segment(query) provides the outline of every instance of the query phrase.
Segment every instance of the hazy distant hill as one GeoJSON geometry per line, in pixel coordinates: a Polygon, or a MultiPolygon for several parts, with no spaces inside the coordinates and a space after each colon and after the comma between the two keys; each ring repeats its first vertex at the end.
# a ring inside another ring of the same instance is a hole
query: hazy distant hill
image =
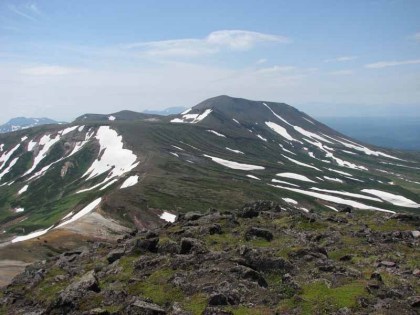
{"type": "Polygon", "coordinates": [[[2,125],[0,125],[0,133],[5,133],[33,127],[41,125],[52,124],[57,124],[58,122],[54,120],[47,118],[31,118],[21,117],[17,117],[10,120],[6,123],[2,125]]]}
{"type": "Polygon", "coordinates": [[[186,107],[171,107],[161,110],[144,110],[143,113],[150,114],[162,115],[165,116],[178,114],[186,110],[186,107]]]}

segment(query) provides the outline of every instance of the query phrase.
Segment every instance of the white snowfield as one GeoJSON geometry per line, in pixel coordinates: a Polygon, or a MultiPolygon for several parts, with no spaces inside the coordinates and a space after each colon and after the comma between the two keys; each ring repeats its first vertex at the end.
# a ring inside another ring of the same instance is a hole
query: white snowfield
{"type": "Polygon", "coordinates": [[[188,109],[181,113],[181,115],[185,115],[191,111],[193,109],[191,108],[188,109]]]}
{"type": "Polygon", "coordinates": [[[245,153],[239,150],[232,149],[228,147],[226,147],[226,150],[239,154],[243,154],[245,153]]]}
{"type": "Polygon", "coordinates": [[[316,183],[316,182],[303,175],[298,174],[294,173],[286,172],[284,173],[280,173],[276,174],[276,176],[288,178],[295,179],[301,181],[307,182],[316,183]]]}
{"type": "Polygon", "coordinates": [[[139,176],[138,175],[134,175],[127,178],[123,183],[121,187],[121,189],[127,188],[133,186],[137,184],[139,180],[139,176]]]}
{"type": "Polygon", "coordinates": [[[289,185],[295,187],[300,187],[300,186],[295,184],[280,180],[274,179],[272,179],[271,182],[284,184],[289,185]]]}
{"type": "Polygon", "coordinates": [[[326,176],[323,176],[324,178],[330,181],[341,183],[344,183],[344,181],[338,178],[334,178],[326,176]]]}
{"type": "Polygon", "coordinates": [[[226,136],[216,131],[212,130],[207,130],[207,132],[213,133],[215,135],[221,137],[226,138],[226,136]]]}
{"type": "Polygon", "coordinates": [[[363,152],[367,155],[380,156],[392,159],[404,161],[404,160],[379,151],[374,151],[364,146],[347,139],[341,138],[343,140],[338,140],[337,138],[333,138],[328,136],[326,136],[340,143],[346,147],[349,148],[359,151],[363,152]]]}
{"type": "Polygon", "coordinates": [[[25,136],[21,138],[21,142],[23,142],[29,138],[26,136],[25,136]]]}
{"type": "Polygon", "coordinates": [[[240,122],[234,118],[232,120],[236,123],[240,125],[240,122]]]}
{"type": "Polygon", "coordinates": [[[293,155],[297,155],[297,154],[285,148],[284,147],[282,144],[279,144],[279,145],[282,149],[283,150],[288,153],[293,155]]]}
{"type": "Polygon", "coordinates": [[[290,141],[298,141],[295,139],[291,136],[290,135],[285,128],[273,122],[265,122],[266,125],[275,132],[280,135],[284,138],[290,141]]]}
{"type": "Polygon", "coordinates": [[[21,195],[22,193],[26,192],[29,186],[30,185],[25,185],[25,186],[21,188],[18,192],[18,195],[21,195]]]}
{"type": "Polygon", "coordinates": [[[207,109],[201,114],[188,114],[189,110],[186,114],[182,113],[182,118],[175,118],[170,121],[173,123],[192,123],[194,124],[199,122],[205,119],[212,111],[212,109],[207,109]]]}
{"type": "Polygon", "coordinates": [[[108,120],[111,121],[115,121],[116,119],[116,117],[111,115],[112,116],[108,116],[108,120]]]}
{"type": "Polygon", "coordinates": [[[17,208],[15,210],[16,213],[24,212],[25,209],[21,207],[17,208]]]}
{"type": "Polygon", "coordinates": [[[60,132],[53,138],[52,139],[52,135],[44,135],[39,141],[38,146],[41,147],[42,145],[42,148],[35,157],[33,163],[32,167],[27,171],[25,172],[23,176],[29,175],[30,174],[35,170],[38,165],[47,155],[47,154],[54,144],[56,144],[60,139],[60,132]]]}
{"type": "Polygon", "coordinates": [[[239,170],[262,170],[266,168],[264,167],[255,165],[239,163],[237,162],[226,160],[220,158],[207,155],[203,155],[206,157],[210,158],[214,162],[229,168],[239,170]]]}
{"type": "Polygon", "coordinates": [[[10,150],[10,151],[3,153],[3,154],[0,158],[0,171],[3,168],[13,154],[20,146],[20,144],[17,144],[17,145],[10,150]]]}
{"type": "Polygon", "coordinates": [[[16,163],[18,161],[19,157],[17,157],[13,159],[9,164],[3,171],[4,172],[0,173],[0,180],[1,180],[3,176],[7,174],[10,170],[16,163]]]}
{"type": "Polygon", "coordinates": [[[347,192],[343,191],[332,190],[326,189],[322,189],[315,187],[311,187],[311,190],[315,190],[317,191],[330,193],[334,194],[343,195],[360,199],[364,199],[373,201],[382,202],[384,202],[380,199],[376,198],[360,194],[347,192]]]}
{"type": "Polygon", "coordinates": [[[185,150],[177,146],[173,145],[171,145],[172,147],[177,149],[181,151],[183,151],[185,150]]]}
{"type": "Polygon", "coordinates": [[[257,137],[264,141],[265,142],[269,141],[268,140],[262,136],[258,134],[257,133],[257,137]]]}
{"type": "Polygon", "coordinates": [[[172,214],[166,211],[165,211],[160,215],[160,219],[164,220],[171,223],[175,222],[177,216],[174,214],[172,214]]]}
{"type": "Polygon", "coordinates": [[[36,238],[45,234],[51,229],[54,227],[52,226],[44,230],[36,231],[24,236],[19,236],[14,238],[11,242],[14,243],[25,241],[31,239],[36,238]]]}
{"type": "Polygon", "coordinates": [[[349,176],[353,176],[352,174],[342,171],[330,168],[326,168],[327,170],[343,175],[349,176]]]}
{"type": "Polygon", "coordinates": [[[261,180],[261,179],[251,174],[247,174],[246,176],[253,179],[257,180],[261,180]]]}
{"type": "Polygon", "coordinates": [[[385,201],[397,206],[412,208],[420,208],[420,204],[417,203],[403,196],[394,194],[387,192],[382,191],[373,189],[363,189],[361,191],[378,197],[385,201]]]}
{"type": "Polygon", "coordinates": [[[299,203],[295,200],[291,198],[282,198],[285,202],[293,204],[297,204],[299,203]]]}
{"type": "Polygon", "coordinates": [[[296,164],[302,166],[314,169],[318,171],[322,171],[321,172],[323,171],[318,168],[314,166],[301,162],[287,156],[282,154],[283,157],[296,164]]]}
{"type": "Polygon", "coordinates": [[[92,211],[93,210],[99,205],[102,199],[103,198],[98,198],[86,206],[81,210],[74,215],[70,217],[68,215],[65,217],[66,219],[65,221],[61,223],[56,227],[54,228],[59,228],[68,224],[74,222],[92,211]]]}
{"type": "Polygon", "coordinates": [[[4,144],[0,144],[0,152],[3,152],[4,148],[4,144]]]}
{"type": "Polygon", "coordinates": [[[310,196],[320,199],[332,202],[339,204],[343,204],[351,206],[355,208],[361,209],[364,210],[375,210],[390,213],[396,213],[393,211],[388,210],[363,204],[359,202],[338,197],[319,193],[311,191],[307,191],[302,189],[293,188],[275,185],[269,184],[267,184],[274,187],[291,191],[310,196]]]}
{"type": "Polygon", "coordinates": [[[131,150],[124,148],[124,144],[122,140],[122,136],[119,136],[116,131],[107,126],[102,126],[98,128],[95,138],[99,141],[100,148],[98,157],[92,164],[82,177],[86,177],[86,180],[89,180],[104,173],[109,172],[107,176],[102,183],[104,184],[112,179],[119,177],[132,170],[138,166],[137,157],[131,150]]]}
{"type": "Polygon", "coordinates": [[[63,136],[77,129],[80,126],[71,126],[73,127],[69,127],[59,132],[62,136],[63,136]]]}
{"type": "Polygon", "coordinates": [[[175,152],[169,152],[169,153],[178,158],[179,158],[179,155],[175,152]]]}

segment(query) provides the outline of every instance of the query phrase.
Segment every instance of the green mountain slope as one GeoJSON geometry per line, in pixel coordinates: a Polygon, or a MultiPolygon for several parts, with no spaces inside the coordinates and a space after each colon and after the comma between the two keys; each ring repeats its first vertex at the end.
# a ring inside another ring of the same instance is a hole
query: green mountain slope
{"type": "Polygon", "coordinates": [[[227,209],[238,204],[259,199],[294,202],[302,210],[334,211],[345,205],[364,210],[383,212],[417,211],[420,206],[419,154],[385,150],[357,143],[286,104],[256,101],[220,96],[205,101],[179,115],[165,117],[134,113],[126,111],[108,115],[83,115],[70,125],[57,125],[30,129],[0,136],[0,226],[3,245],[35,237],[42,233],[56,233],[64,229],[83,234],[99,231],[93,222],[99,220],[103,227],[117,229],[157,226],[165,222],[161,217],[165,213],[176,214],[188,211],[203,211],[213,207],[227,209]]]}

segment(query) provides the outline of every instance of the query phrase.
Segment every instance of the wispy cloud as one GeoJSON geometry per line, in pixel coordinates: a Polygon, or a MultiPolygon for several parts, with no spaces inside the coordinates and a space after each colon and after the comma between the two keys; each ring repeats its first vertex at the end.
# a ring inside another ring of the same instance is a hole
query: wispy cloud
{"type": "Polygon", "coordinates": [[[289,72],[297,69],[293,66],[281,66],[275,65],[277,66],[262,68],[257,70],[258,73],[282,73],[289,72]]]}
{"type": "Polygon", "coordinates": [[[420,43],[420,32],[418,32],[414,34],[409,37],[411,39],[416,41],[420,43]]]}
{"type": "Polygon", "coordinates": [[[389,67],[405,65],[414,64],[420,64],[420,59],[414,59],[414,60],[394,61],[382,61],[365,65],[366,68],[376,69],[389,67]]]}
{"type": "Polygon", "coordinates": [[[263,58],[262,58],[258,60],[257,60],[256,64],[261,65],[259,64],[263,64],[267,62],[267,59],[263,58]]]}
{"type": "Polygon", "coordinates": [[[10,11],[19,16],[32,21],[34,22],[38,22],[39,20],[38,18],[43,14],[35,3],[25,3],[27,4],[19,5],[20,6],[13,5],[9,5],[8,8],[10,11]]]}
{"type": "Polygon", "coordinates": [[[328,74],[340,76],[350,75],[354,74],[354,71],[352,70],[339,70],[337,71],[328,72],[330,73],[328,74]]]}
{"type": "Polygon", "coordinates": [[[20,72],[21,74],[33,76],[60,76],[78,73],[86,71],[85,69],[79,68],[70,67],[58,66],[48,65],[44,65],[42,66],[30,67],[21,69],[20,72]]]}
{"type": "Polygon", "coordinates": [[[250,50],[258,44],[266,42],[285,43],[290,41],[287,37],[276,35],[240,30],[219,30],[211,33],[204,38],[193,38],[169,40],[133,43],[123,47],[127,49],[137,49],[141,52],[153,56],[178,56],[187,57],[211,54],[217,53],[223,50],[241,51],[250,50]]]}
{"type": "Polygon", "coordinates": [[[342,56],[334,58],[324,60],[324,62],[328,63],[331,62],[344,62],[354,60],[358,58],[357,56],[342,56]]]}

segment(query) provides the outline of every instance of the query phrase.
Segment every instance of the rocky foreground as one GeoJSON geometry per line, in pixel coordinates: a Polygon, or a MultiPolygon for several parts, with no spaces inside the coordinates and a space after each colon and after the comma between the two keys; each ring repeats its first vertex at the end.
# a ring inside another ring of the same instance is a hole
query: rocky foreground
{"type": "Polygon", "coordinates": [[[120,239],[117,243],[95,242],[77,250],[71,251],[30,266],[0,293],[0,313],[5,314],[254,314],[418,314],[420,310],[420,286],[419,217],[406,214],[390,215],[374,212],[356,212],[344,207],[339,213],[305,213],[300,210],[270,202],[257,202],[229,212],[210,210],[207,214],[189,213],[180,216],[177,222],[153,231],[133,231],[120,239]]]}

